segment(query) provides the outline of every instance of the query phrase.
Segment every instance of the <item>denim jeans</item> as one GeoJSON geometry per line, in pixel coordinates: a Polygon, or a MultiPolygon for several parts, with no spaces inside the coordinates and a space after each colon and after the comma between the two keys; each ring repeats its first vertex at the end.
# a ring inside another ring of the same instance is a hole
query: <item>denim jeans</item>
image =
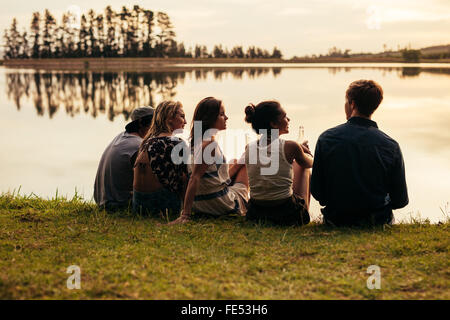
{"type": "Polygon", "coordinates": [[[162,212],[163,213],[167,210],[171,210],[173,214],[178,214],[181,210],[181,201],[178,195],[164,188],[151,193],[143,192],[133,191],[133,212],[143,214],[158,215],[162,212]]]}

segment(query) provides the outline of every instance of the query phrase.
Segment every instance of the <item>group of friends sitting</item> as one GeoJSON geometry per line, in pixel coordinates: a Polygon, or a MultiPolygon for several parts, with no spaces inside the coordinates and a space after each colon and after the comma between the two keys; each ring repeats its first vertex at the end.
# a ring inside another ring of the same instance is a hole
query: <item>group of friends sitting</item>
{"type": "Polygon", "coordinates": [[[258,139],[247,144],[242,158],[227,161],[216,139],[216,134],[226,128],[228,118],[222,101],[213,97],[204,98],[197,105],[194,112],[189,144],[175,134],[187,125],[182,103],[173,101],[163,101],[154,109],[150,107],[136,108],[131,115],[131,121],[105,150],[99,164],[94,187],[94,199],[98,205],[108,211],[120,210],[132,207],[133,211],[141,214],[160,215],[168,210],[178,213],[179,217],[169,224],[189,222],[193,213],[217,216],[236,214],[253,221],[262,221],[280,225],[304,225],[310,222],[309,206],[311,194],[320,204],[324,223],[337,226],[373,225],[392,224],[394,219],[392,210],[408,205],[408,198],[403,157],[398,143],[380,130],[371,117],[383,99],[383,90],[379,84],[371,80],[359,80],[351,83],[347,89],[344,109],[347,122],[325,131],[320,135],[313,155],[307,143],[281,139],[282,135],[289,133],[289,117],[278,101],[263,101],[256,105],[251,104],[245,107],[245,120],[258,135],[258,139]]]}

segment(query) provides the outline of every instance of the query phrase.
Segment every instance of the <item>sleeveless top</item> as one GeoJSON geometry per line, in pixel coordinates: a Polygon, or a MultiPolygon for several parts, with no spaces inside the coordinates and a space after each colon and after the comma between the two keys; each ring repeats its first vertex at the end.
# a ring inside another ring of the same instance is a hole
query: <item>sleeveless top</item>
{"type": "MultiPolygon", "coordinates": [[[[213,164],[209,164],[204,174],[201,178],[201,183],[199,184],[195,199],[197,201],[203,198],[209,194],[211,199],[212,194],[218,194],[225,193],[224,189],[232,182],[229,176],[229,166],[227,163],[222,151],[216,142],[212,142],[209,146],[214,148],[215,156],[214,158],[218,160],[213,164]]],[[[193,150],[191,147],[191,155],[188,167],[189,174],[193,174],[192,173],[194,162],[193,150]]]]}
{"type": "MultiPolygon", "coordinates": [[[[141,150],[147,150],[149,164],[153,173],[155,174],[158,180],[165,188],[174,193],[181,194],[184,188],[184,183],[183,176],[187,175],[187,169],[185,164],[175,164],[172,160],[171,155],[173,148],[180,143],[185,144],[183,140],[176,137],[170,137],[165,136],[161,137],[154,137],[149,139],[141,146],[141,150]]],[[[140,158],[136,163],[138,166],[140,158]]]]}
{"type": "MultiPolygon", "coordinates": [[[[206,171],[201,178],[194,200],[193,207],[194,212],[207,213],[214,215],[221,215],[241,212],[245,212],[244,205],[241,206],[241,201],[238,184],[231,185],[231,180],[229,176],[229,166],[217,142],[213,142],[207,146],[209,150],[214,149],[215,151],[214,163],[208,165],[206,171]]],[[[191,155],[190,164],[188,168],[191,175],[194,164],[192,153],[191,155]]],[[[246,198],[243,194],[241,198],[245,199],[246,198]]]]}
{"type": "Polygon", "coordinates": [[[293,171],[292,164],[287,161],[284,150],[285,140],[281,139],[277,139],[267,146],[259,146],[259,140],[247,144],[245,152],[245,161],[248,174],[250,190],[250,198],[257,200],[278,200],[285,199],[293,195],[292,185],[293,181],[293,171]],[[278,148],[276,141],[279,141],[278,148]]]}

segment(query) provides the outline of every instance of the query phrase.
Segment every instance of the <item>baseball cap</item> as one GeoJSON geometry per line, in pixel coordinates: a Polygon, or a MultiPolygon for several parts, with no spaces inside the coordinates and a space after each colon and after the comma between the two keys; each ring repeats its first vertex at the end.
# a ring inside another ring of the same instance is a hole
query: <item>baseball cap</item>
{"type": "Polygon", "coordinates": [[[127,124],[125,128],[127,128],[133,123],[144,117],[149,116],[153,116],[154,114],[154,108],[149,106],[144,106],[146,107],[139,107],[134,109],[131,114],[130,117],[132,121],[131,122],[127,124]]]}

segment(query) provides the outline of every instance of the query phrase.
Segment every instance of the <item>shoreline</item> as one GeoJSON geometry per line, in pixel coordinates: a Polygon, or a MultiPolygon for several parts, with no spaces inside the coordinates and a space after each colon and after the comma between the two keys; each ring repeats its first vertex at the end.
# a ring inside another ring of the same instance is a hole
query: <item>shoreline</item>
{"type": "Polygon", "coordinates": [[[9,68],[16,68],[52,70],[125,70],[147,70],[152,71],[174,67],[181,64],[186,67],[198,65],[222,65],[245,64],[250,64],[256,67],[269,64],[281,65],[298,64],[326,64],[335,63],[340,64],[365,63],[384,63],[409,64],[426,63],[433,64],[450,63],[450,59],[441,59],[437,60],[429,59],[423,59],[414,63],[406,62],[401,58],[362,58],[324,58],[312,59],[300,58],[287,60],[281,59],[245,59],[223,58],[120,58],[72,58],[50,59],[24,59],[0,60],[0,65],[9,68]]]}

